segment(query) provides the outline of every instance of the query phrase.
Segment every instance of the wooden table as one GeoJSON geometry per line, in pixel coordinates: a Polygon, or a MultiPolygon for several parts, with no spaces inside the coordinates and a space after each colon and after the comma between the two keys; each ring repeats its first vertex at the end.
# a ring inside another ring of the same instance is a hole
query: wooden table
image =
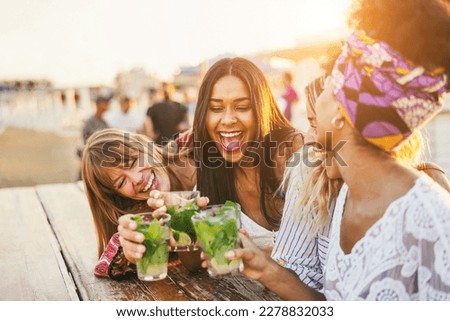
{"type": "Polygon", "coordinates": [[[233,276],[216,279],[210,278],[205,271],[188,272],[178,260],[170,263],[168,277],[164,280],[156,282],[142,282],[133,276],[125,280],[117,281],[94,277],[93,268],[97,261],[96,250],[96,238],[90,210],[80,181],[76,183],[43,185],[32,187],[10,188],[0,189],[0,213],[2,224],[0,239],[0,300],[29,301],[62,300],[66,301],[91,300],[225,300],[249,300],[253,301],[280,300],[277,296],[266,289],[261,285],[242,276],[233,276]]]}

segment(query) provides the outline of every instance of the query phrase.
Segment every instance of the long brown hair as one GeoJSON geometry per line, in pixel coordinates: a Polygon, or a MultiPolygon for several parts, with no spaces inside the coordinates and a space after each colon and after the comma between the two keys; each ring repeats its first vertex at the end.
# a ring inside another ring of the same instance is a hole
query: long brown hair
{"type": "Polygon", "coordinates": [[[134,134],[115,129],[106,129],[94,133],[88,140],[84,149],[81,164],[81,168],[82,178],[84,182],[85,191],[91,210],[97,234],[98,255],[100,256],[112,235],[117,232],[118,218],[127,213],[135,213],[144,209],[148,209],[146,202],[127,198],[119,194],[113,187],[113,183],[107,173],[109,168],[113,167],[120,168],[124,168],[129,165],[132,161],[138,158],[140,153],[147,153],[155,166],[161,166],[163,171],[167,171],[162,155],[161,150],[147,138],[142,135],[134,134]]]}
{"type": "Polygon", "coordinates": [[[258,121],[255,125],[257,129],[257,135],[254,140],[258,145],[255,151],[259,156],[259,163],[252,166],[259,166],[259,175],[260,201],[262,212],[268,223],[275,227],[279,225],[281,214],[275,207],[273,200],[274,193],[277,189],[279,182],[275,174],[275,165],[271,160],[276,159],[272,157],[279,149],[269,148],[268,143],[275,141],[278,148],[282,142],[291,142],[296,131],[283,115],[277,105],[267,81],[260,69],[253,63],[245,58],[225,58],[218,61],[209,69],[204,78],[199,91],[193,126],[194,136],[194,156],[197,163],[197,187],[203,194],[208,196],[212,203],[222,203],[226,200],[240,201],[236,191],[235,176],[232,164],[227,164],[215,146],[214,142],[209,135],[206,128],[206,119],[212,91],[216,82],[224,76],[231,75],[240,79],[246,86],[250,96],[250,102],[258,121]],[[211,158],[219,161],[217,166],[209,166],[207,154],[211,158]]]}

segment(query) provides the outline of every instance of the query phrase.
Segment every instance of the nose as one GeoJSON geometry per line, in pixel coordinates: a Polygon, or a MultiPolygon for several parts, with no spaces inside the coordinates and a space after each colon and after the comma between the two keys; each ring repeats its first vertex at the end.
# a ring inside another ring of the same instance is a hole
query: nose
{"type": "Polygon", "coordinates": [[[143,179],[143,174],[140,172],[134,171],[130,171],[129,176],[129,178],[134,185],[138,185],[142,183],[143,179]]]}
{"type": "Polygon", "coordinates": [[[227,125],[229,125],[233,124],[237,122],[237,120],[235,116],[234,112],[232,108],[227,108],[221,120],[222,124],[227,125]]]}

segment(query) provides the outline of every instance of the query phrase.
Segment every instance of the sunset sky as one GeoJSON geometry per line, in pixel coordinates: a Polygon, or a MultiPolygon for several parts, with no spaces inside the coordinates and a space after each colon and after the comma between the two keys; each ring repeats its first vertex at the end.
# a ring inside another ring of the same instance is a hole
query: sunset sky
{"type": "Polygon", "coordinates": [[[246,55],[261,51],[281,49],[292,47],[306,37],[317,37],[345,30],[349,0],[155,0],[16,0],[12,1],[0,0],[0,80],[35,78],[48,78],[57,85],[107,84],[112,82],[116,72],[141,67],[166,79],[181,65],[197,64],[203,60],[224,53],[246,55]]]}

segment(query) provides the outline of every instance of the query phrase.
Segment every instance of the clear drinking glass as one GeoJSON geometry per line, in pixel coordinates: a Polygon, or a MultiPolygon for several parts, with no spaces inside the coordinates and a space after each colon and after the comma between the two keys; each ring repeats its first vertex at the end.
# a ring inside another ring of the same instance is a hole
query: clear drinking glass
{"type": "Polygon", "coordinates": [[[145,281],[155,281],[163,279],[167,276],[167,268],[169,253],[169,248],[168,243],[170,235],[170,230],[169,226],[171,218],[170,214],[164,214],[155,219],[151,212],[136,214],[132,219],[136,221],[138,225],[137,230],[145,235],[144,243],[146,250],[142,258],[136,260],[138,279],[145,281]]]}
{"type": "Polygon", "coordinates": [[[240,212],[237,206],[215,205],[207,207],[192,217],[192,219],[197,237],[203,250],[206,255],[208,263],[208,274],[213,277],[238,272],[242,264],[241,260],[229,260],[224,257],[225,252],[235,249],[238,244],[238,225],[240,212]]]}
{"type": "Polygon", "coordinates": [[[165,192],[163,193],[164,203],[167,207],[183,207],[190,203],[191,203],[196,200],[196,198],[200,196],[200,192],[198,191],[171,191],[169,192],[165,192]]]}
{"type": "Polygon", "coordinates": [[[191,217],[199,212],[199,209],[195,200],[200,196],[200,191],[173,191],[171,192],[164,192],[163,197],[165,206],[167,207],[167,211],[171,216],[171,229],[177,245],[170,248],[171,251],[180,252],[198,251],[198,247],[195,246],[196,236],[191,217]]]}

